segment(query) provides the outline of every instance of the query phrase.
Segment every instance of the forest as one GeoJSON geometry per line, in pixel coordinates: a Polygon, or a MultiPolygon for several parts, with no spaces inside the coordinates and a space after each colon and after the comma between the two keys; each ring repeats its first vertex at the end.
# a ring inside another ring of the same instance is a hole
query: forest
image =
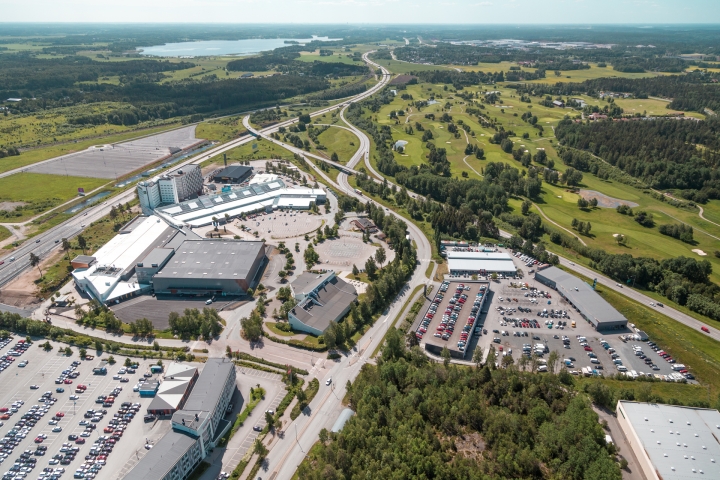
{"type": "Polygon", "coordinates": [[[506,369],[495,369],[494,362],[475,368],[460,368],[447,364],[433,364],[416,346],[408,352],[403,347],[403,338],[393,329],[388,335],[388,339],[377,366],[365,365],[360,375],[348,389],[349,405],[356,413],[337,435],[322,430],[319,443],[312,450],[310,461],[302,463],[298,472],[299,478],[323,480],[369,478],[378,479],[422,478],[469,479],[519,478],[526,479],[621,480],[621,471],[614,459],[612,447],[605,444],[603,429],[586,396],[576,394],[573,387],[574,380],[570,374],[544,375],[525,373],[513,365],[506,369]]]}
{"type": "Polygon", "coordinates": [[[684,198],[703,203],[710,199],[720,198],[719,147],[720,121],[714,118],[704,121],[673,119],[655,119],[651,121],[641,121],[577,123],[568,118],[560,122],[555,130],[556,137],[564,146],[587,151],[656,189],[678,189],[684,198]]]}

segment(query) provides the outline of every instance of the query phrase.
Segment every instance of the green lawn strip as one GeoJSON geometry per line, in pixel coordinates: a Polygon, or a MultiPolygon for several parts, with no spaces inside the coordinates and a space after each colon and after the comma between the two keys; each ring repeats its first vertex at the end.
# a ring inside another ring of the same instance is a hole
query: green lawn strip
{"type": "Polygon", "coordinates": [[[430,261],[425,273],[426,278],[431,278],[432,273],[435,266],[435,262],[434,261],[430,261]]]}
{"type": "Polygon", "coordinates": [[[78,188],[82,187],[87,191],[91,191],[109,183],[111,180],[86,177],[77,177],[24,172],[0,178],[0,201],[17,202],[25,202],[28,206],[18,212],[22,215],[0,217],[0,221],[7,222],[21,222],[37,215],[51,208],[77,197],[78,188]]]}
{"type": "Polygon", "coordinates": [[[0,226],[0,241],[4,240],[10,237],[12,234],[10,231],[10,230],[3,226],[0,226]]]}
{"type": "MultiPolygon", "coordinates": [[[[406,316],[402,324],[399,328],[400,329],[409,327],[422,306],[424,302],[424,297],[420,297],[413,305],[413,306],[406,316]]],[[[421,284],[414,289],[404,304],[400,312],[402,314],[409,303],[414,297],[423,287],[421,284]]],[[[385,339],[389,330],[389,327],[384,334],[382,340],[375,349],[370,357],[371,358],[375,358],[381,350],[384,345],[385,339]]],[[[392,319],[393,327],[394,327],[397,321],[397,318],[392,319]]],[[[428,292],[432,291],[433,286],[429,286],[428,292]]],[[[389,323],[392,320],[388,319],[389,323]]]]}
{"type": "Polygon", "coordinates": [[[281,336],[287,337],[296,335],[296,333],[291,331],[292,332],[287,332],[279,329],[278,327],[277,329],[277,322],[271,322],[267,321],[263,323],[275,334],[281,336]]]}
{"type": "Polygon", "coordinates": [[[333,153],[337,153],[340,163],[345,163],[349,161],[358,149],[360,141],[353,133],[343,128],[333,126],[328,128],[317,137],[321,144],[326,148],[325,153],[329,158],[333,153]]]}
{"type": "Polygon", "coordinates": [[[131,131],[123,133],[104,136],[93,136],[93,138],[81,140],[74,142],[50,146],[24,151],[19,156],[7,157],[0,162],[0,173],[15,169],[20,168],[45,160],[70,153],[81,151],[98,144],[108,144],[121,142],[144,136],[167,131],[177,127],[177,124],[162,125],[163,126],[131,131]]]}
{"type": "Polygon", "coordinates": [[[243,473],[249,462],[249,459],[247,459],[243,458],[239,464],[234,468],[229,477],[230,479],[235,480],[239,479],[240,477],[243,473]]]}
{"type": "Polygon", "coordinates": [[[305,394],[306,398],[303,403],[298,402],[293,408],[290,414],[290,418],[294,421],[302,412],[305,407],[310,404],[318,392],[320,386],[318,378],[313,378],[308,384],[305,390],[305,394]]]}
{"type": "MultiPolygon", "coordinates": [[[[272,362],[264,359],[265,358],[256,357],[245,352],[241,352],[233,352],[233,355],[236,359],[245,360],[276,368],[284,372],[287,370],[287,365],[272,362]]],[[[303,369],[298,369],[294,367],[290,367],[297,373],[303,375],[308,375],[308,371],[303,369]]]]}
{"type": "Polygon", "coordinates": [[[662,403],[689,405],[697,401],[707,401],[710,405],[714,404],[717,397],[711,397],[709,389],[704,386],[671,382],[655,381],[639,381],[591,377],[589,378],[582,377],[576,378],[578,391],[583,391],[584,385],[599,382],[606,385],[620,394],[623,391],[632,390],[636,398],[638,391],[642,388],[649,388],[652,394],[662,399],[662,403]]]}
{"type": "MultiPolygon", "coordinates": [[[[720,344],[704,333],[687,326],[649,307],[633,301],[622,295],[599,284],[595,291],[613,306],[638,328],[646,332],[652,341],[659,345],[674,358],[686,365],[702,384],[709,386],[712,398],[716,398],[720,390],[720,377],[717,373],[720,368],[720,344]]],[[[590,283],[593,280],[566,269],[570,273],[590,283]]]]}

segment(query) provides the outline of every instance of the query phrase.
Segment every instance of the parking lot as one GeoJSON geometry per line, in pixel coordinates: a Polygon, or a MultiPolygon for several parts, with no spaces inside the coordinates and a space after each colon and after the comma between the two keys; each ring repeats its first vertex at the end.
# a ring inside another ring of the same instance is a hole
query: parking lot
{"type": "Polygon", "coordinates": [[[456,358],[465,356],[466,346],[471,339],[476,319],[481,312],[483,298],[487,293],[487,282],[445,282],[441,286],[418,329],[416,333],[419,339],[427,344],[441,349],[446,346],[456,358]]]}
{"type": "MultiPolygon", "coordinates": [[[[152,398],[142,398],[131,388],[149,368],[151,361],[141,361],[135,374],[125,374],[131,381],[124,384],[112,379],[122,365],[110,366],[107,375],[93,375],[93,367],[98,366],[102,360],[81,361],[77,355],[69,357],[57,353],[62,344],[53,344],[54,349],[47,353],[35,343],[0,374],[4,387],[0,393],[0,408],[8,408],[11,414],[0,428],[0,435],[4,441],[0,454],[3,480],[28,477],[37,478],[73,478],[75,471],[83,465],[86,472],[82,478],[114,479],[129,459],[143,449],[146,442],[154,443],[168,428],[167,422],[143,422],[143,416],[152,398]],[[95,402],[99,395],[109,395],[117,387],[121,388],[111,405],[104,406],[95,402]],[[105,443],[96,449],[97,455],[108,454],[105,459],[91,455],[92,444],[99,440],[105,443]],[[65,369],[67,380],[73,382],[56,384],[56,380],[65,369]],[[22,456],[26,457],[22,466],[12,466],[22,456]],[[97,411],[90,418],[84,418],[89,409],[97,411]],[[16,366],[23,360],[30,361],[25,367],[16,366]],[[116,424],[111,433],[109,427],[111,423],[116,424]],[[69,435],[76,435],[77,439],[69,440],[69,435]],[[105,467],[92,467],[105,462],[105,467]],[[74,448],[78,450],[74,455],[70,450],[74,448]],[[84,390],[77,388],[81,385],[86,386],[84,390]],[[90,426],[80,425],[81,420],[90,426]]],[[[14,341],[0,349],[0,355],[4,356],[18,342],[14,341]]]]}
{"type": "Polygon", "coordinates": [[[523,346],[530,345],[531,353],[539,343],[546,346],[542,358],[547,359],[549,351],[557,351],[561,364],[568,360],[566,365],[569,371],[581,376],[583,367],[588,367],[603,375],[616,374],[620,371],[615,361],[619,360],[628,373],[659,375],[669,375],[676,373],[671,364],[661,357],[645,342],[632,338],[633,329],[599,332],[556,292],[533,279],[534,266],[529,267],[513,256],[514,263],[524,273],[523,278],[506,278],[493,281],[488,299],[491,303],[486,307],[489,313],[484,317],[483,334],[477,341],[486,355],[492,344],[498,352],[502,346],[502,355],[511,355],[516,365],[523,352],[523,346]],[[585,349],[577,337],[584,337],[590,350],[585,349]],[[641,353],[637,355],[632,346],[640,347],[641,353]],[[593,363],[591,355],[595,355],[598,363],[593,363]],[[600,341],[604,341],[608,344],[607,350],[600,341]],[[563,337],[567,337],[569,341],[563,343],[563,337]]]}

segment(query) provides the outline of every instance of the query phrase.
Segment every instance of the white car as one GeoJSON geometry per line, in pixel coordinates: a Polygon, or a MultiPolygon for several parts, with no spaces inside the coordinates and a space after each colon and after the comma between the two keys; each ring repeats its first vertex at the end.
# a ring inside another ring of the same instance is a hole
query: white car
{"type": "Polygon", "coordinates": [[[56,432],[54,433],[60,432],[62,431],[62,427],[58,426],[55,426],[52,430],[52,432],[56,432]]]}
{"type": "Polygon", "coordinates": [[[71,400],[78,400],[80,397],[77,395],[72,395],[68,398],[71,400]]]}
{"type": "Polygon", "coordinates": [[[55,420],[51,420],[47,423],[49,423],[49,425],[56,425],[59,423],[55,420]]]}
{"type": "Polygon", "coordinates": [[[326,382],[326,386],[328,386],[332,384],[332,377],[331,377],[329,378],[328,378],[326,382]]]}

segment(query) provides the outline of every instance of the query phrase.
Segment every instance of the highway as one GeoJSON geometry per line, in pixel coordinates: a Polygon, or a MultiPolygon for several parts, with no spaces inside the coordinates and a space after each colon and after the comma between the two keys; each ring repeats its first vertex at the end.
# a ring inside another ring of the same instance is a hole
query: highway
{"type": "MultiPolygon", "coordinates": [[[[101,218],[109,213],[111,205],[131,201],[135,196],[135,186],[111,198],[105,203],[89,208],[70,219],[28,240],[14,251],[5,255],[0,258],[0,289],[9,283],[30,267],[30,253],[33,253],[42,259],[47,257],[56,249],[60,247],[62,238],[72,239],[83,231],[83,226],[101,218]]],[[[254,136],[246,136],[231,141],[208,150],[201,156],[196,156],[174,166],[177,169],[189,164],[207,160],[222,154],[232,149],[255,140],[254,136]]],[[[348,103],[364,99],[372,95],[385,86],[390,81],[390,74],[384,69],[384,73],[376,85],[342,103],[327,107],[312,113],[311,117],[319,116],[343,107],[348,103]]],[[[273,133],[281,126],[288,126],[298,121],[296,117],[261,130],[265,133],[273,133]]],[[[368,59],[366,53],[362,58],[371,66],[378,67],[378,65],[368,59]]]]}

